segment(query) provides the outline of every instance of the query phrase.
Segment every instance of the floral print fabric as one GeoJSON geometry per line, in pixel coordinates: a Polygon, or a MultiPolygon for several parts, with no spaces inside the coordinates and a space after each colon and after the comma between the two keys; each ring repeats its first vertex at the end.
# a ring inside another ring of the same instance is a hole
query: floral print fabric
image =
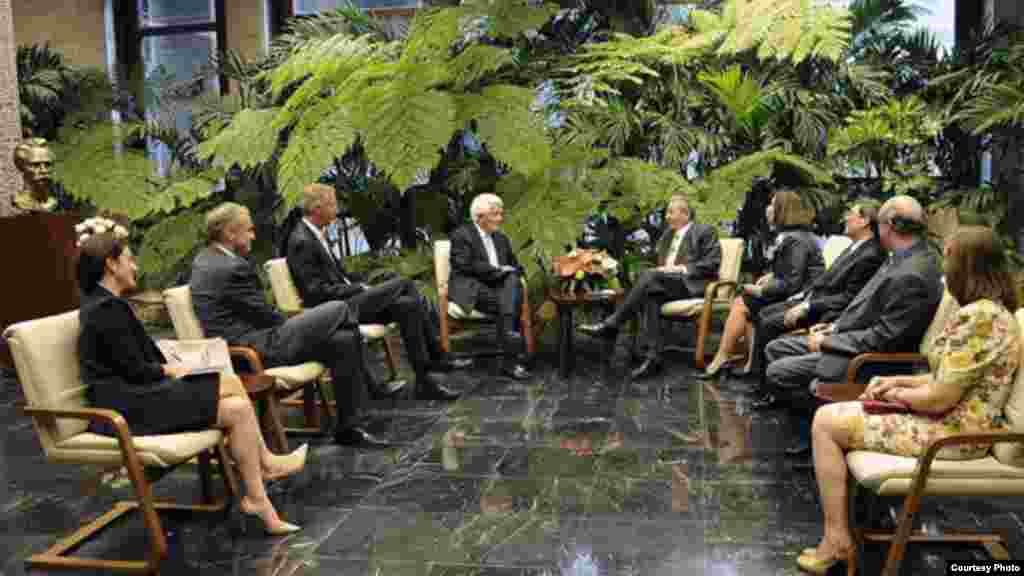
{"type": "MultiPolygon", "coordinates": [[[[931,347],[928,357],[933,377],[931,385],[938,387],[955,387],[962,392],[961,400],[944,415],[900,414],[864,414],[864,447],[868,450],[907,456],[920,456],[929,444],[940,438],[960,433],[979,433],[1005,430],[1003,411],[1014,381],[1019,362],[1020,329],[1012,313],[1004,307],[989,300],[980,300],[960,309],[944,328],[931,347]]],[[[938,454],[938,458],[955,460],[983,458],[990,446],[966,444],[943,448],[938,454]]]]}

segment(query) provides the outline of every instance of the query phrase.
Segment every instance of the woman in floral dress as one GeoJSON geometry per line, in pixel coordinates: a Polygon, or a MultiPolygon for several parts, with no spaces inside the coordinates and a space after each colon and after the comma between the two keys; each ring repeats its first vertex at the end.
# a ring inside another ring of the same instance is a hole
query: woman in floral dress
{"type": "MultiPolygon", "coordinates": [[[[1017,297],[1003,249],[992,229],[981,227],[964,227],[947,240],[944,252],[947,288],[962,307],[931,346],[929,361],[931,374],[874,378],[860,398],[908,404],[913,413],[865,414],[860,401],[836,403],[819,408],[815,416],[812,433],[815,470],[825,516],[825,536],[816,548],[807,550],[797,559],[801,569],[823,575],[834,563],[853,560],[854,544],[848,522],[846,450],[867,450],[911,457],[919,456],[936,439],[960,433],[981,433],[1006,430],[1003,413],[1019,363],[1020,329],[1012,313],[1017,307],[1017,297]]],[[[989,445],[959,445],[943,448],[936,457],[944,459],[981,459],[989,449],[989,445]]]]}

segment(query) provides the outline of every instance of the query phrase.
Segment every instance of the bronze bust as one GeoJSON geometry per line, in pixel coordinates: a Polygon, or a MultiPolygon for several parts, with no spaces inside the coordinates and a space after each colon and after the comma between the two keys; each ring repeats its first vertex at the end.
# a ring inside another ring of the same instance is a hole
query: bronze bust
{"type": "Polygon", "coordinates": [[[23,175],[24,189],[13,197],[13,204],[16,211],[25,212],[51,212],[56,210],[58,206],[58,199],[51,194],[53,184],[51,174],[53,163],[53,156],[44,138],[31,138],[24,141],[15,148],[13,158],[15,166],[23,175]]]}

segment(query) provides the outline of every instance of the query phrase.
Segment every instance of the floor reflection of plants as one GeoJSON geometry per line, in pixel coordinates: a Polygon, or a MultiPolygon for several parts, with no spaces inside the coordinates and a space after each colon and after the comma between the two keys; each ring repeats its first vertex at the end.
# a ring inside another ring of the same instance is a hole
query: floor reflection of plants
{"type": "MultiPolygon", "coordinates": [[[[672,511],[688,511],[689,494],[676,494],[678,486],[688,492],[685,464],[658,462],[652,450],[650,459],[626,444],[624,435],[613,420],[578,421],[560,429],[542,426],[538,444],[526,447],[525,470],[513,476],[492,475],[480,488],[478,509],[439,514],[420,513],[410,520],[415,527],[404,526],[380,535],[372,555],[377,566],[378,573],[436,576],[466,576],[479,573],[467,564],[481,564],[491,552],[505,546],[556,546],[554,537],[569,517],[623,513],[626,500],[640,495],[654,484],[672,491],[672,511]]],[[[437,440],[446,472],[458,472],[462,450],[480,448],[480,406],[468,402],[454,408],[449,416],[453,426],[437,440]]],[[[522,420],[536,419],[536,413],[528,406],[522,420]]],[[[542,397],[538,395],[531,398],[533,407],[542,397]]]]}

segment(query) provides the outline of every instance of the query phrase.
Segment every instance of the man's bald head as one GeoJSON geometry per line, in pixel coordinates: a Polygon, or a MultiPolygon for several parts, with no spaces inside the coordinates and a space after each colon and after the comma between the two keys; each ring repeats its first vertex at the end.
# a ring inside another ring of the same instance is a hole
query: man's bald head
{"type": "Polygon", "coordinates": [[[891,198],[883,204],[878,214],[880,239],[885,247],[890,250],[904,248],[914,243],[927,229],[924,209],[917,200],[910,196],[902,195],[891,198]]]}

